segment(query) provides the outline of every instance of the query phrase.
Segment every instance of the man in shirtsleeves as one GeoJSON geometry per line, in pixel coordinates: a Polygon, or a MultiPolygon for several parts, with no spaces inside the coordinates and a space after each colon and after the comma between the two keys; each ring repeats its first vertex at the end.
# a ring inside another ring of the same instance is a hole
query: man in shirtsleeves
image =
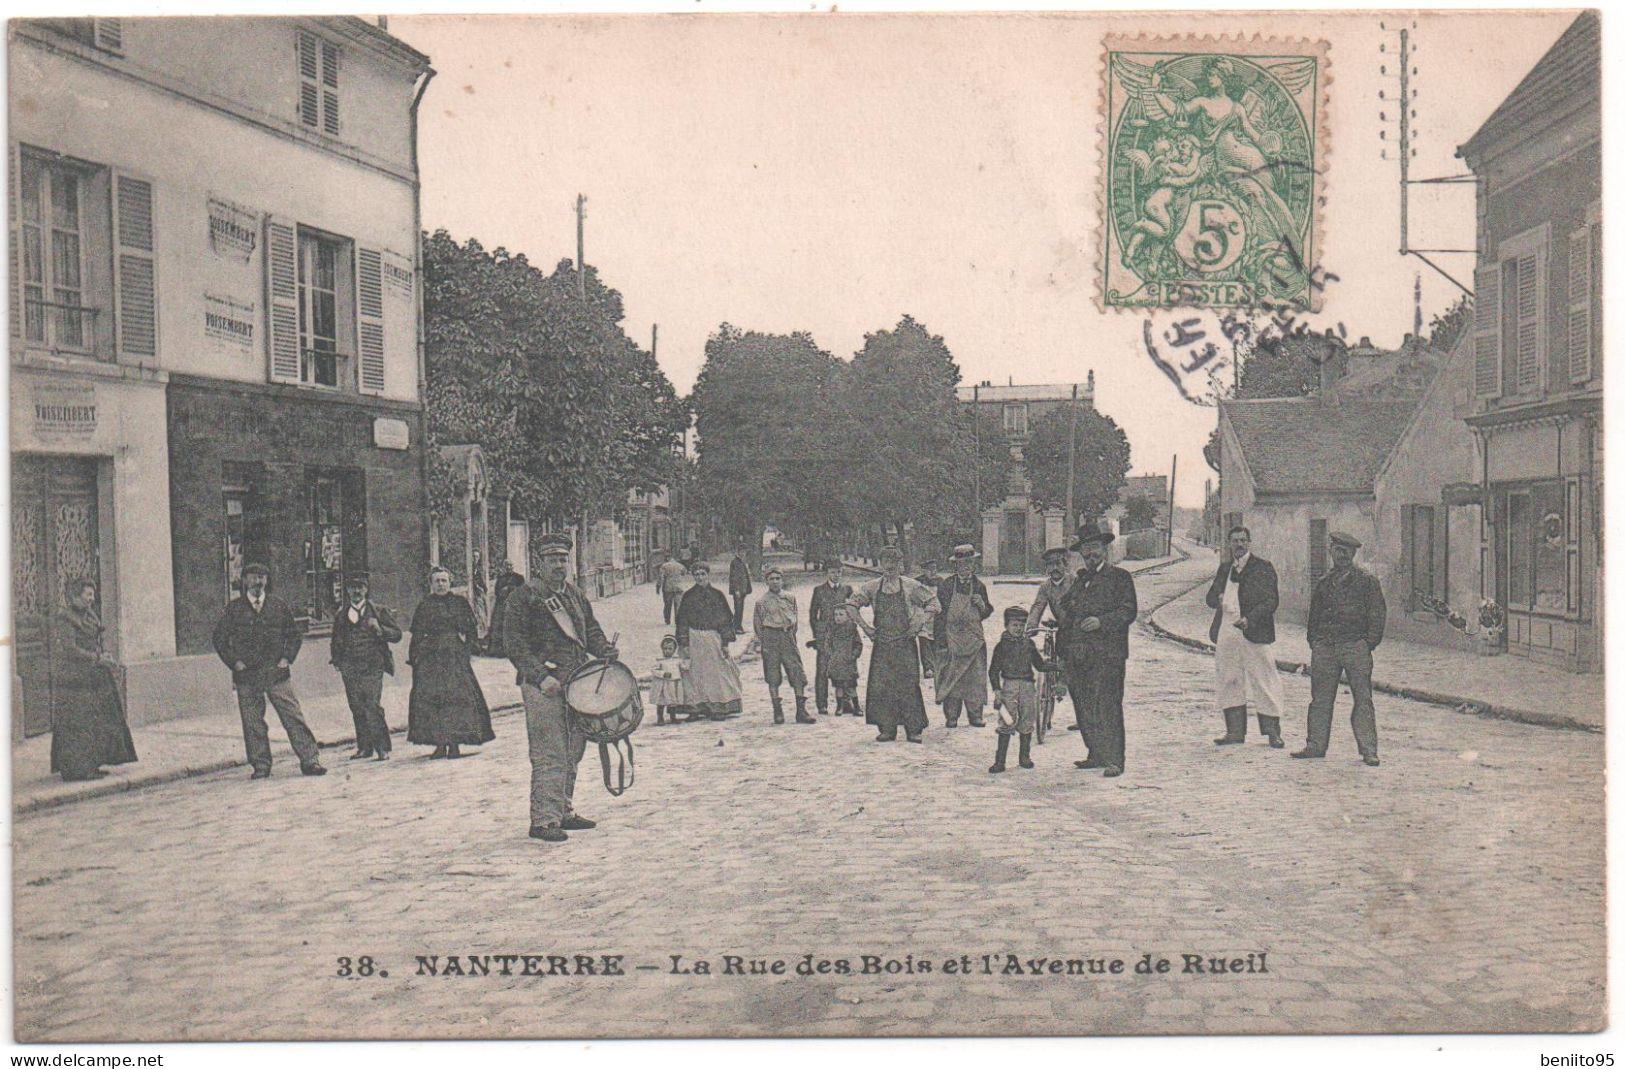
{"type": "Polygon", "coordinates": [[[563,692],[570,675],[590,659],[617,660],[618,650],[605,637],[585,596],[566,580],[572,541],[567,534],[544,534],[538,547],[541,564],[538,575],[507,598],[504,636],[508,657],[517,669],[525,707],[531,769],[530,806],[530,837],[549,842],[565,842],[568,832],[594,828],[596,823],[574,812],[572,801],[578,765],[585,751],[586,738],[571,723],[563,692]]]}
{"type": "Polygon", "coordinates": [[[1361,542],[1349,533],[1333,532],[1330,537],[1331,570],[1316,583],[1312,595],[1307,629],[1311,652],[1311,699],[1308,716],[1308,740],[1305,748],[1292,754],[1296,758],[1323,758],[1328,748],[1334,704],[1340,680],[1347,678],[1353,697],[1351,724],[1359,752],[1366,766],[1379,766],[1378,744],[1372,688],[1372,653],[1384,637],[1386,603],[1377,578],[1352,563],[1361,542]]]}
{"type": "Polygon", "coordinates": [[[764,575],[769,591],[758,596],[753,612],[753,629],[760,647],[765,680],[769,686],[774,723],[783,724],[784,713],[778,688],[787,676],[795,698],[797,724],[816,723],[806,710],[806,680],[797,645],[798,607],[794,596],[784,591],[784,577],[781,569],[775,565],[767,568],[764,575]]]}

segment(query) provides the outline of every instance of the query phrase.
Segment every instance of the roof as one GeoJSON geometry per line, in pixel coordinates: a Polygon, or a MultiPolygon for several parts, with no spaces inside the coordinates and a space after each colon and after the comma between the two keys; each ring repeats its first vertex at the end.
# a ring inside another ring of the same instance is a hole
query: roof
{"type": "Polygon", "coordinates": [[[1528,136],[1546,127],[1566,110],[1565,105],[1595,101],[1600,105],[1600,23],[1596,11],[1582,12],[1471,138],[1458,149],[1457,156],[1478,157],[1487,149],[1528,136]]]}
{"type": "Polygon", "coordinates": [[[1312,495],[1316,493],[1373,493],[1377,475],[1398,442],[1418,404],[1417,398],[1388,401],[1347,400],[1329,405],[1314,397],[1221,401],[1221,415],[1229,420],[1242,457],[1258,494],[1312,495]]]}
{"type": "Polygon", "coordinates": [[[960,386],[956,388],[957,397],[960,402],[979,401],[985,403],[1031,401],[1065,401],[1071,399],[1075,387],[1079,401],[1092,401],[1093,393],[1091,384],[1002,385],[960,386]]]}

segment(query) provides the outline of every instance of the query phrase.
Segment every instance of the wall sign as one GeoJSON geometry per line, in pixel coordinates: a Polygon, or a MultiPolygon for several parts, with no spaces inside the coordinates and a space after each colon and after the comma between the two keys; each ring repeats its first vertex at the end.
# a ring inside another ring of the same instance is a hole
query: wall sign
{"type": "Polygon", "coordinates": [[[255,336],[256,308],[254,302],[243,302],[211,294],[204,294],[204,335],[219,349],[236,350],[248,352],[254,348],[255,336]]]}
{"type": "Polygon", "coordinates": [[[244,262],[251,258],[257,245],[260,223],[260,214],[223,199],[211,196],[208,200],[210,246],[217,256],[244,262]]]}
{"type": "Polygon", "coordinates": [[[382,274],[383,282],[395,296],[410,298],[412,294],[413,276],[413,267],[410,259],[384,249],[381,256],[382,274]]]}
{"type": "Polygon", "coordinates": [[[34,432],[41,437],[68,438],[87,438],[94,435],[98,422],[98,408],[95,388],[91,386],[39,384],[33,390],[34,432]]]}
{"type": "Polygon", "coordinates": [[[380,449],[407,450],[410,445],[410,437],[409,426],[406,421],[394,418],[376,417],[374,421],[374,445],[380,449]]]}

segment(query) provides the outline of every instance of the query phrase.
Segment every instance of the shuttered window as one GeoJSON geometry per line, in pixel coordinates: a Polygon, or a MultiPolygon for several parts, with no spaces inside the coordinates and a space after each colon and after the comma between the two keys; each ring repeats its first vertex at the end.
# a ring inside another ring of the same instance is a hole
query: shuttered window
{"type": "Polygon", "coordinates": [[[1500,340],[1503,356],[1502,392],[1527,398],[1539,395],[1544,390],[1548,347],[1546,301],[1548,255],[1547,227],[1543,226],[1502,243],[1498,253],[1500,272],[1500,340]]]}
{"type": "Polygon", "coordinates": [[[1500,276],[1498,267],[1491,265],[1476,271],[1475,278],[1473,335],[1474,353],[1474,396],[1487,399],[1500,397],[1502,377],[1500,334],[1500,276]]]}
{"type": "Polygon", "coordinates": [[[118,351],[121,357],[137,361],[157,355],[156,262],[153,236],[153,187],[149,181],[123,173],[116,175],[114,205],[116,218],[114,228],[117,245],[116,266],[118,351]]]}
{"type": "Polygon", "coordinates": [[[381,253],[378,249],[360,248],[357,253],[357,284],[359,321],[358,330],[358,387],[361,393],[382,394],[385,386],[385,347],[383,286],[381,253]]]}
{"type": "Polygon", "coordinates": [[[1597,277],[1600,273],[1600,225],[1593,223],[1569,233],[1567,292],[1567,318],[1564,341],[1568,382],[1575,384],[1584,384],[1593,377],[1598,355],[1597,339],[1600,309],[1597,300],[1600,289],[1597,277]]]}
{"type": "Polygon", "coordinates": [[[310,32],[300,30],[297,41],[297,60],[299,79],[298,118],[303,125],[336,137],[340,131],[339,106],[339,82],[340,48],[310,32]]]}

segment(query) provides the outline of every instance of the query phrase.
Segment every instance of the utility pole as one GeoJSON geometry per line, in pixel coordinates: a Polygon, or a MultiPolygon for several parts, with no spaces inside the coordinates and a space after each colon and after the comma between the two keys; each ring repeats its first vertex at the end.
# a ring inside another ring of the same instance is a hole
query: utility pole
{"type": "Polygon", "coordinates": [[[577,229],[577,252],[578,294],[582,300],[586,301],[586,290],[584,248],[584,230],[585,208],[587,200],[584,195],[578,194],[576,201],[577,229]]]}
{"type": "Polygon", "coordinates": [[[980,383],[973,387],[973,464],[973,495],[975,514],[973,518],[973,524],[979,527],[981,523],[980,452],[980,429],[981,413],[979,405],[979,397],[980,383]]]}
{"type": "Polygon", "coordinates": [[[1069,405],[1069,429],[1066,504],[1066,525],[1062,538],[1071,539],[1076,529],[1075,502],[1077,404],[1078,386],[1074,382],[1071,388],[1071,397],[1069,405]]]}
{"type": "Polygon", "coordinates": [[[1174,494],[1177,476],[1177,454],[1172,461],[1167,501],[1168,511],[1166,549],[1165,556],[1172,556],[1172,545],[1175,517],[1174,494]]]}
{"type": "Polygon", "coordinates": [[[1408,231],[1408,204],[1410,145],[1410,115],[1411,99],[1409,87],[1410,64],[1409,59],[1409,29],[1401,28],[1399,33],[1400,63],[1400,130],[1400,192],[1401,196],[1400,219],[1400,252],[1402,256],[1409,252],[1408,231]]]}
{"type": "Polygon", "coordinates": [[[657,358],[658,350],[658,323],[652,325],[651,332],[651,358],[657,358]]]}

